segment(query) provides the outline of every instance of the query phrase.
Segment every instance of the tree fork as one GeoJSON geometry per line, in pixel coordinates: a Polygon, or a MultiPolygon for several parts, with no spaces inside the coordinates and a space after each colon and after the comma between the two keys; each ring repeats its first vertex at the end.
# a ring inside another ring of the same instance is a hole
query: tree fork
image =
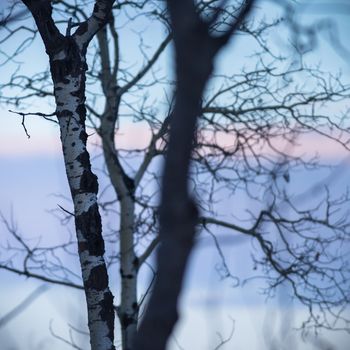
{"type": "Polygon", "coordinates": [[[134,247],[135,188],[135,181],[127,175],[120,163],[118,154],[115,147],[114,136],[115,124],[117,120],[121,96],[115,77],[111,73],[111,69],[109,59],[107,37],[105,31],[100,31],[97,36],[100,48],[101,66],[102,64],[101,76],[103,76],[102,84],[102,88],[106,98],[105,106],[99,131],[102,141],[104,156],[111,182],[120,205],[119,250],[120,248],[120,274],[121,280],[120,303],[117,314],[121,325],[122,347],[123,350],[131,350],[133,342],[136,336],[138,319],[137,280],[138,267],[136,254],[134,247]]]}
{"type": "Polygon", "coordinates": [[[97,202],[98,183],[97,178],[91,170],[90,157],[86,147],[87,135],[85,126],[86,114],[85,102],[86,58],[87,46],[98,30],[102,28],[108,18],[114,1],[110,0],[96,0],[93,13],[89,19],[78,26],[77,31],[71,36],[69,32],[65,37],[59,31],[52,18],[52,6],[51,1],[22,0],[32,14],[41,36],[50,60],[50,68],[54,86],[54,93],[56,104],[56,112],[60,128],[62,146],[67,177],[74,205],[76,232],[78,243],[78,249],[87,304],[91,350],[115,350],[114,343],[114,317],[113,296],[109,288],[107,268],[103,256],[105,251],[100,214],[97,202]]]}

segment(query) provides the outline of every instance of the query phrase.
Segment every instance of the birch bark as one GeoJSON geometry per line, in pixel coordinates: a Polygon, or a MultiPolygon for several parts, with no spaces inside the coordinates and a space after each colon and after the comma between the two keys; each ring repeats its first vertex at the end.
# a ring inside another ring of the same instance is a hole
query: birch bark
{"type": "Polygon", "coordinates": [[[60,127],[63,153],[67,177],[74,206],[75,221],[78,249],[87,304],[91,350],[114,350],[114,317],[113,296],[109,288],[108,276],[104,256],[105,252],[101,221],[97,201],[98,184],[97,177],[92,173],[89,154],[86,147],[87,135],[85,127],[86,111],[85,106],[86,52],[88,44],[97,31],[103,26],[110,12],[113,1],[97,0],[91,17],[79,26],[75,33],[71,36],[68,29],[66,37],[60,33],[52,19],[52,10],[51,1],[22,0],[24,4],[29,8],[35,20],[49,57],[51,74],[54,86],[54,93],[56,104],[56,113],[60,127]]]}
{"type": "Polygon", "coordinates": [[[137,284],[138,262],[134,247],[134,232],[135,202],[134,193],[135,189],[134,180],[127,175],[120,163],[114,140],[114,134],[116,122],[118,117],[119,107],[121,96],[121,88],[117,86],[117,69],[118,61],[114,61],[114,66],[111,65],[106,29],[104,28],[97,35],[100,50],[101,66],[101,77],[102,89],[105,96],[105,106],[101,119],[101,123],[99,131],[102,140],[104,156],[112,185],[119,200],[120,208],[120,224],[119,231],[121,292],[120,303],[118,307],[118,316],[121,324],[122,346],[122,350],[130,350],[134,339],[136,335],[138,316],[137,284]]]}
{"type": "Polygon", "coordinates": [[[121,327],[122,345],[122,350],[130,350],[136,336],[139,313],[139,303],[137,297],[137,279],[139,268],[156,246],[157,239],[149,245],[144,254],[138,257],[135,251],[135,207],[136,203],[135,192],[149,164],[156,153],[156,142],[166,131],[168,125],[167,121],[154,137],[150,147],[134,177],[129,178],[119,160],[119,155],[115,143],[115,134],[116,123],[119,117],[119,108],[122,97],[128,90],[134,86],[149,72],[171,40],[171,32],[166,36],[144,66],[127,82],[122,86],[118,86],[119,60],[119,44],[118,33],[114,26],[114,18],[112,13],[108,27],[111,35],[111,44],[108,39],[106,26],[97,35],[101,64],[100,79],[105,100],[105,106],[102,114],[94,114],[102,121],[98,130],[102,140],[104,156],[111,182],[119,201],[120,213],[119,241],[120,253],[120,266],[121,288],[120,304],[117,309],[121,327]],[[114,55],[110,54],[110,45],[112,45],[114,55]]]}
{"type": "Polygon", "coordinates": [[[134,248],[134,217],[135,213],[134,192],[134,182],[124,172],[120,164],[115,150],[114,139],[114,132],[112,137],[110,130],[114,131],[114,123],[115,114],[107,113],[104,117],[101,124],[101,133],[105,159],[109,174],[120,203],[120,228],[119,232],[120,244],[120,265],[121,287],[121,300],[118,309],[118,316],[121,324],[122,342],[122,346],[123,350],[130,350],[134,339],[136,335],[138,316],[137,284],[138,262],[134,248]]]}

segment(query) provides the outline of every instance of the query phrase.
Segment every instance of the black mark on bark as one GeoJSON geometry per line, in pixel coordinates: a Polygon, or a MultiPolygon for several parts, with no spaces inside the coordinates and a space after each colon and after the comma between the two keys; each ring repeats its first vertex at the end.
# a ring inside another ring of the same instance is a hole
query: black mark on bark
{"type": "Polygon", "coordinates": [[[88,252],[89,250],[89,255],[98,256],[103,256],[104,252],[104,242],[102,236],[102,232],[101,219],[100,215],[98,211],[98,207],[97,203],[90,206],[89,210],[77,216],[76,217],[76,227],[81,233],[83,237],[86,241],[88,252]]]}
{"type": "Polygon", "coordinates": [[[86,286],[87,288],[96,290],[101,291],[107,288],[108,286],[108,277],[106,269],[104,265],[99,265],[91,269],[88,281],[86,281],[86,286]]]}

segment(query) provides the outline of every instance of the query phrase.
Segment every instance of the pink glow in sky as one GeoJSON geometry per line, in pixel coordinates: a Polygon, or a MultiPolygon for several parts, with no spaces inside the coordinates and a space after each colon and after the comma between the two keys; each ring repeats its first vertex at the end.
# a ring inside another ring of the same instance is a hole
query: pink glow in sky
{"type": "MultiPolygon", "coordinates": [[[[12,126],[12,130],[8,134],[5,128],[0,131],[0,156],[32,156],[49,155],[56,156],[61,154],[61,146],[58,128],[42,124],[49,122],[32,123],[28,119],[26,126],[31,136],[29,139],[26,135],[21,125],[20,117],[12,126]]],[[[282,140],[273,139],[273,144],[276,148],[282,151],[286,151],[296,155],[312,156],[316,154],[322,158],[333,159],[342,159],[349,155],[347,150],[339,143],[319,134],[314,133],[298,137],[295,147],[287,147],[286,142],[282,140]]],[[[144,124],[136,124],[128,123],[120,129],[116,135],[116,145],[118,149],[143,149],[149,145],[151,135],[148,127],[144,124]]],[[[231,148],[235,145],[235,140],[234,136],[224,133],[217,134],[216,141],[220,146],[231,148]]],[[[101,145],[100,141],[97,135],[91,135],[90,139],[90,143],[94,145],[101,145]]]]}

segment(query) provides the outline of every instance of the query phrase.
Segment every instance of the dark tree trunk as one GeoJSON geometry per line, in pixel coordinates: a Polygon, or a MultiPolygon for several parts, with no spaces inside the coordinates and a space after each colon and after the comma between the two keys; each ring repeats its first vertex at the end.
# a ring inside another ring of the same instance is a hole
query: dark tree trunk
{"type": "Polygon", "coordinates": [[[224,34],[215,37],[210,34],[209,29],[211,23],[206,23],[199,18],[192,0],[167,0],[168,6],[171,18],[175,45],[177,82],[176,91],[176,103],[170,125],[170,135],[169,146],[164,171],[160,212],[160,237],[161,243],[157,255],[158,270],[155,284],[144,319],[142,320],[135,344],[135,350],[164,350],[170,335],[178,318],[177,305],[187,262],[194,243],[195,229],[198,217],[196,204],[188,192],[188,176],[190,160],[196,127],[196,119],[200,115],[202,94],[213,68],[213,61],[216,54],[226,43],[249,11],[253,1],[246,1],[237,16],[236,20],[224,34]]]}

